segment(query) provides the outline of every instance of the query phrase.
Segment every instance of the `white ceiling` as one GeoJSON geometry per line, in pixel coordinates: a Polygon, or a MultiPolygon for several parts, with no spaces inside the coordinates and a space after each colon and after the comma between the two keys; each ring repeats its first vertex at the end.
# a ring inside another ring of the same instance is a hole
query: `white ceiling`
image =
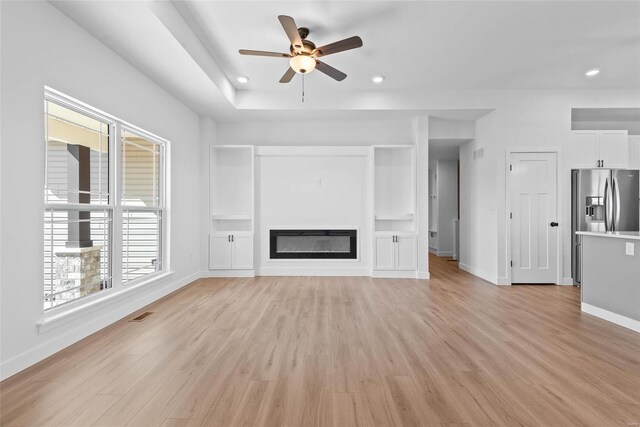
{"type": "MultiPolygon", "coordinates": [[[[300,75],[288,86],[277,82],[288,66],[286,59],[240,56],[236,50],[243,48],[286,52],[289,44],[277,19],[277,14],[290,14],[300,25],[312,29],[309,38],[319,45],[354,35],[362,36],[363,48],[327,56],[324,61],[350,75],[344,82],[337,82],[316,71],[306,77],[305,87],[311,101],[301,106],[296,115],[345,116],[346,112],[324,111],[321,104],[313,105],[313,98],[341,100],[352,110],[366,110],[374,99],[377,111],[396,109],[386,99],[401,99],[403,94],[445,89],[640,88],[640,1],[598,1],[580,2],[548,1],[314,1],[284,2],[262,1],[164,1],[92,2],[51,0],[55,6],[195,111],[221,120],[264,119],[277,115],[279,102],[284,98],[296,99],[299,105],[300,75]],[[374,74],[381,74],[387,77],[383,85],[374,85],[369,78],[374,74]],[[603,71],[595,78],[584,77],[584,71],[597,67],[603,71]],[[246,86],[235,82],[238,75],[249,76],[250,82],[246,86]],[[260,102],[243,102],[250,99],[260,102]]],[[[460,113],[445,113],[472,120],[486,113],[491,105],[480,108],[460,113]]],[[[410,115],[417,112],[406,110],[397,114],[410,115]]]]}
{"type": "Polygon", "coordinates": [[[298,88],[296,84],[282,85],[277,82],[287,68],[286,59],[241,56],[236,52],[242,48],[288,52],[289,43],[276,17],[284,13],[295,18],[298,25],[310,28],[310,37],[318,46],[357,34],[365,41],[362,48],[325,57],[324,61],[350,75],[345,81],[339,84],[318,72],[306,77],[309,87],[325,90],[359,90],[372,88],[371,75],[385,75],[384,90],[403,90],[415,88],[452,88],[457,89],[635,87],[640,86],[640,2],[559,2],[519,1],[515,2],[441,1],[360,1],[340,2],[324,1],[288,2],[258,1],[188,1],[180,3],[189,23],[202,28],[229,78],[245,75],[251,78],[249,89],[282,90],[282,86],[298,88]],[[584,73],[595,66],[603,71],[596,79],[586,79],[584,73]]]}

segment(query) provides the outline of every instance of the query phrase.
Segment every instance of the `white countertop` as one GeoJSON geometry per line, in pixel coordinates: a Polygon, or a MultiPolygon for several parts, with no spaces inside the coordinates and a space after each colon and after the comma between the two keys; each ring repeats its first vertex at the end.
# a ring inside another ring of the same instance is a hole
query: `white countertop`
{"type": "Polygon", "coordinates": [[[629,240],[640,240],[640,232],[636,231],[628,232],[599,232],[581,231],[577,231],[576,234],[581,235],[601,237],[614,238],[629,240]]]}

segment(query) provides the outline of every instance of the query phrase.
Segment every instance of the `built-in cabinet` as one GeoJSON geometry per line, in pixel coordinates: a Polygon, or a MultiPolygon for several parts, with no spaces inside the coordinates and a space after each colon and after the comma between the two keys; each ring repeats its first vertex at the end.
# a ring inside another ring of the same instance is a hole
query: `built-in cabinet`
{"type": "Polygon", "coordinates": [[[571,168],[577,169],[584,168],[629,168],[630,150],[628,134],[628,130],[579,130],[572,132],[572,137],[569,143],[571,164],[571,168]]]}
{"type": "MultiPolygon", "coordinates": [[[[412,145],[371,146],[370,163],[372,191],[371,208],[372,240],[372,276],[417,278],[418,250],[416,183],[416,147],[412,145]]],[[[212,275],[248,275],[254,272],[255,185],[254,146],[224,145],[211,147],[210,164],[210,196],[209,267],[212,275]]]]}
{"type": "Polygon", "coordinates": [[[374,275],[378,277],[416,277],[417,264],[416,183],[416,158],[415,147],[410,144],[400,146],[376,146],[372,147],[373,167],[373,223],[374,227],[373,250],[373,265],[374,275]]]}
{"type": "Polygon", "coordinates": [[[253,260],[254,248],[253,242],[254,224],[254,151],[253,146],[213,146],[211,150],[210,163],[210,200],[209,269],[214,270],[254,270],[253,260]]]}
{"type": "Polygon", "coordinates": [[[374,268],[377,270],[400,271],[415,271],[417,268],[417,237],[414,235],[377,235],[375,239],[374,268]]]}
{"type": "Polygon", "coordinates": [[[219,269],[224,270],[249,270],[253,269],[253,235],[245,233],[243,234],[222,234],[212,235],[210,239],[210,268],[215,270],[219,269]]]}

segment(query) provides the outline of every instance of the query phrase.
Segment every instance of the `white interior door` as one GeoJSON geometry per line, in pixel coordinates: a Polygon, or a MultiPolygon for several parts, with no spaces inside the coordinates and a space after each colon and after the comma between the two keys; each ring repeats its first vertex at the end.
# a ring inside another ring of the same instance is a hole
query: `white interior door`
{"type": "Polygon", "coordinates": [[[512,169],[510,173],[511,203],[511,252],[512,258],[511,283],[558,283],[558,264],[557,253],[559,230],[557,223],[558,219],[557,208],[557,153],[511,153],[512,169]]]}

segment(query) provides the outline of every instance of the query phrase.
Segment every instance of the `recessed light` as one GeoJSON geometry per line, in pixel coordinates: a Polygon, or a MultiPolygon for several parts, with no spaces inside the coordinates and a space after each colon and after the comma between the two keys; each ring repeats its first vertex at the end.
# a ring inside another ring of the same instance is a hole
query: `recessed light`
{"type": "Polygon", "coordinates": [[[591,77],[595,76],[601,71],[598,69],[593,69],[586,72],[585,75],[591,77]]]}
{"type": "Polygon", "coordinates": [[[235,79],[240,83],[247,83],[249,82],[249,78],[244,76],[240,76],[235,79]]]}
{"type": "Polygon", "coordinates": [[[384,76],[380,76],[376,75],[378,76],[373,76],[371,79],[374,83],[378,84],[383,82],[385,79],[385,77],[384,76]]]}

